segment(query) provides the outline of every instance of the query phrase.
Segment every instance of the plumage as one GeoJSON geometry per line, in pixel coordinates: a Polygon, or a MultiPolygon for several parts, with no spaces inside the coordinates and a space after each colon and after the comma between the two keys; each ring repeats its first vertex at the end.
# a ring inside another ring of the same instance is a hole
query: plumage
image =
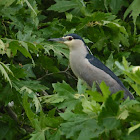
{"type": "Polygon", "coordinates": [[[87,54],[86,58],[87,58],[90,63],[94,66],[102,70],[108,74],[115,80],[123,87],[124,87],[124,86],[118,77],[107,67],[99,60],[95,57],[93,55],[87,54]]]}
{"type": "Polygon", "coordinates": [[[112,92],[114,93],[118,91],[119,90],[124,90],[125,94],[125,97],[123,98],[127,98],[128,95],[130,98],[131,99],[135,98],[133,96],[125,87],[118,77],[107,67],[99,60],[95,57],[93,55],[87,54],[86,58],[87,58],[90,63],[94,66],[100,69],[101,70],[102,70],[107,74],[118,83],[116,85],[117,88],[113,91],[112,92]]]}
{"type": "Polygon", "coordinates": [[[69,34],[61,38],[50,39],[50,41],[55,41],[66,44],[69,47],[70,51],[69,59],[71,68],[74,74],[78,77],[83,80],[91,87],[92,87],[94,81],[96,82],[98,90],[99,88],[99,86],[98,85],[103,81],[108,85],[111,92],[111,94],[115,93],[118,91],[123,90],[124,92],[124,96],[125,100],[128,96],[130,99],[134,99],[133,95],[128,91],[118,77],[107,67],[99,60],[97,58],[90,54],[84,41],[81,37],[76,34],[69,34]]]}

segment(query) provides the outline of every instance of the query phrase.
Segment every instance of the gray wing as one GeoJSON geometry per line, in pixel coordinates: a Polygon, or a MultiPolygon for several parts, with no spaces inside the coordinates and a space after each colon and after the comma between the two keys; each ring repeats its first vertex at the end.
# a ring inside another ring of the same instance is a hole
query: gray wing
{"type": "Polygon", "coordinates": [[[99,60],[92,55],[88,54],[87,55],[86,57],[90,63],[94,66],[102,70],[113,78],[122,88],[125,92],[125,97],[123,98],[127,98],[129,96],[130,99],[134,99],[134,97],[125,87],[118,77],[107,67],[99,60]]]}

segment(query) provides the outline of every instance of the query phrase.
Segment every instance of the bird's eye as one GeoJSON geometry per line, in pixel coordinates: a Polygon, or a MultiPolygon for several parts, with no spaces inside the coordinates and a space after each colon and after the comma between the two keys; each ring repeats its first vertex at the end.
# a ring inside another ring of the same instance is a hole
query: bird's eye
{"type": "Polygon", "coordinates": [[[67,39],[71,41],[71,40],[74,38],[70,37],[67,39]]]}

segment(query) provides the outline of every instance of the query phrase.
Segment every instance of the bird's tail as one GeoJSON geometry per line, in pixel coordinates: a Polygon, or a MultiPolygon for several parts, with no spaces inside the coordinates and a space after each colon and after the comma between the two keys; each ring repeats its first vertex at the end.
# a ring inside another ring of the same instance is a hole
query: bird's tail
{"type": "Polygon", "coordinates": [[[129,90],[125,89],[124,99],[126,99],[128,96],[131,100],[135,99],[133,95],[129,90]]]}

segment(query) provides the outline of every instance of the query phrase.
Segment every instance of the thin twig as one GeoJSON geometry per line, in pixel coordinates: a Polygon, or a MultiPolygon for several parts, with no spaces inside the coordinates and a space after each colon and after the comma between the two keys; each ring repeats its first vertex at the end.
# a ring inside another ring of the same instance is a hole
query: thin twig
{"type": "Polygon", "coordinates": [[[65,73],[70,76],[76,80],[76,78],[69,73],[66,71],[68,71],[70,67],[69,66],[63,71],[52,73],[47,73],[41,77],[36,80],[41,80],[47,76],[54,75],[54,74],[58,74],[65,73]]]}
{"type": "Polygon", "coordinates": [[[7,112],[11,118],[17,122],[18,123],[19,123],[16,113],[12,110],[10,106],[9,105],[5,107],[7,112]]]}
{"type": "Polygon", "coordinates": [[[44,90],[40,92],[45,96],[46,95],[50,95],[44,90]]]}
{"type": "Polygon", "coordinates": [[[61,111],[62,109],[61,110],[57,108],[55,109],[60,113],[64,113],[65,111],[66,110],[61,111]]]}
{"type": "Polygon", "coordinates": [[[4,19],[2,22],[2,24],[4,27],[5,33],[7,37],[7,31],[6,27],[4,23],[4,19]]]}

